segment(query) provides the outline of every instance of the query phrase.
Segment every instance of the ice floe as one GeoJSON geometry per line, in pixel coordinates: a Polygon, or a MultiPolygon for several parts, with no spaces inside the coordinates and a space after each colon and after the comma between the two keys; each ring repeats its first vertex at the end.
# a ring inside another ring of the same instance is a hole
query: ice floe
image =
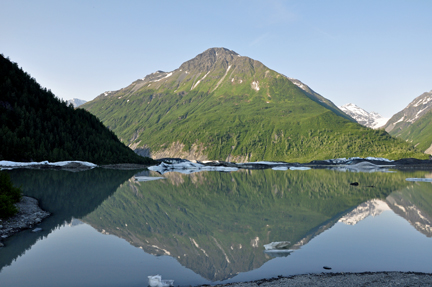
{"type": "Polygon", "coordinates": [[[0,161],[0,168],[8,169],[17,168],[29,167],[36,166],[44,166],[63,167],[68,165],[77,164],[83,166],[85,166],[91,168],[97,167],[97,165],[89,162],[81,161],[70,161],[50,162],[46,161],[38,162],[20,162],[8,161],[2,160],[4,161],[0,161]]]}
{"type": "Polygon", "coordinates": [[[406,178],[407,181],[424,182],[432,182],[432,178],[406,178]]]}
{"type": "Polygon", "coordinates": [[[285,162],[279,162],[263,161],[260,161],[256,162],[252,162],[247,164],[262,164],[271,165],[275,165],[288,164],[285,162]]]}
{"type": "Polygon", "coordinates": [[[155,171],[161,174],[168,172],[177,172],[187,174],[203,171],[218,171],[225,172],[236,171],[239,169],[235,167],[215,166],[207,166],[203,164],[186,161],[184,162],[168,164],[164,162],[157,166],[152,166],[147,169],[155,171]]]}
{"type": "Polygon", "coordinates": [[[173,286],[174,282],[174,280],[162,280],[162,279],[161,275],[155,275],[153,276],[148,276],[148,285],[151,287],[164,287],[173,286]]]}
{"type": "Polygon", "coordinates": [[[272,170],[280,170],[284,171],[288,170],[288,167],[286,166],[281,166],[277,167],[273,167],[272,170]]]}
{"type": "Polygon", "coordinates": [[[293,166],[288,169],[293,170],[309,170],[312,168],[308,167],[293,167],[293,166]]]}
{"type": "Polygon", "coordinates": [[[289,253],[293,252],[293,250],[287,248],[291,245],[289,241],[281,241],[279,242],[272,242],[268,244],[263,245],[265,249],[264,252],[269,253],[289,253]]]}
{"type": "Polygon", "coordinates": [[[166,179],[163,177],[158,177],[142,176],[135,176],[135,180],[140,182],[151,181],[163,179],[166,179]]]}
{"type": "Polygon", "coordinates": [[[393,162],[393,160],[385,159],[387,158],[371,157],[362,158],[360,157],[353,157],[349,158],[344,158],[330,159],[323,161],[325,162],[337,164],[345,164],[349,163],[354,160],[370,160],[388,162],[393,162]]]}

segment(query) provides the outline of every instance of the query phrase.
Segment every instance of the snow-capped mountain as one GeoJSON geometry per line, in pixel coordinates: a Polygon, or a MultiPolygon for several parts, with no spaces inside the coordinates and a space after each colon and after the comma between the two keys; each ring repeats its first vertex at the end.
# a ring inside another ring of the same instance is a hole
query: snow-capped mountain
{"type": "Polygon", "coordinates": [[[377,129],[385,125],[389,118],[385,118],[383,117],[379,114],[375,112],[370,113],[354,104],[350,103],[339,107],[339,109],[346,113],[348,115],[355,119],[361,125],[375,129],[377,129]]]}
{"type": "Polygon", "coordinates": [[[368,201],[361,204],[356,208],[338,220],[348,225],[354,225],[369,216],[375,216],[379,215],[383,212],[390,209],[388,205],[385,201],[377,199],[373,199],[368,201]]]}
{"type": "Polygon", "coordinates": [[[65,101],[68,103],[66,104],[72,104],[75,108],[78,107],[83,104],[87,102],[87,101],[76,98],[74,98],[70,100],[65,101]]]}
{"type": "Polygon", "coordinates": [[[388,122],[385,126],[386,131],[390,133],[391,132],[396,133],[403,130],[414,123],[423,116],[429,112],[432,108],[432,89],[430,92],[426,92],[421,95],[417,97],[406,107],[401,111],[395,114],[388,122]]]}

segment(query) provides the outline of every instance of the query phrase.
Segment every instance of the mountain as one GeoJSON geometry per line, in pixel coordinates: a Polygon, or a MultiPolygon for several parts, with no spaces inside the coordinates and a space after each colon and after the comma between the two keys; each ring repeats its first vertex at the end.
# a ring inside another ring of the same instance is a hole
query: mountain
{"type": "Polygon", "coordinates": [[[339,107],[339,109],[354,119],[360,124],[367,127],[375,129],[377,129],[385,125],[385,124],[388,120],[388,118],[384,118],[379,114],[375,112],[370,113],[354,104],[350,103],[339,107]]]}
{"type": "Polygon", "coordinates": [[[211,48],[183,64],[176,70],[169,72],[158,71],[134,82],[128,86],[117,91],[105,92],[82,106],[102,120],[123,142],[142,154],[155,158],[178,157],[201,160],[214,159],[240,162],[262,160],[306,161],[339,157],[360,156],[380,156],[394,158],[423,156],[408,144],[393,138],[383,131],[373,131],[358,124],[350,117],[338,109],[332,102],[316,93],[301,82],[287,77],[268,68],[258,61],[240,55],[233,51],[223,48],[211,48]]]}
{"type": "Polygon", "coordinates": [[[89,161],[97,164],[130,162],[141,163],[146,163],[152,160],[137,156],[133,151],[121,143],[113,132],[109,130],[93,115],[82,109],[77,110],[56,98],[50,91],[40,86],[35,79],[20,69],[17,64],[0,55],[0,160],[25,161],[52,161],[75,160],[89,161]]]}
{"type": "Polygon", "coordinates": [[[384,127],[386,131],[393,135],[409,142],[417,146],[421,150],[429,154],[432,154],[432,91],[426,92],[416,98],[405,108],[401,111],[395,114],[387,123],[384,127]]]}
{"type": "Polygon", "coordinates": [[[72,98],[74,99],[68,100],[66,102],[67,104],[71,104],[76,108],[82,105],[87,102],[87,101],[76,98],[72,98]]]}

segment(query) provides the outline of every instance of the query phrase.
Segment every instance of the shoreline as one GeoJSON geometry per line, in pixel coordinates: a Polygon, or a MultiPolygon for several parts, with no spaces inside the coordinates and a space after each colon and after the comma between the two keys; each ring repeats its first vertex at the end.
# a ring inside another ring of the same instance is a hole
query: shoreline
{"type": "MultiPolygon", "coordinates": [[[[225,168],[229,171],[232,171],[228,169],[266,169],[279,168],[280,170],[293,168],[330,169],[346,169],[360,171],[366,171],[387,169],[408,170],[412,169],[423,170],[432,170],[432,160],[421,160],[413,158],[407,158],[391,161],[386,159],[374,158],[361,158],[316,160],[306,163],[289,162],[279,161],[265,161],[238,163],[215,160],[201,161],[176,158],[163,158],[154,160],[160,164],[167,163],[173,166],[187,162],[216,170],[225,168]]],[[[63,170],[73,172],[84,171],[95,168],[128,170],[139,169],[147,169],[152,166],[158,166],[155,165],[127,163],[99,165],[87,162],[76,161],[54,162],[33,162],[29,163],[0,161],[0,170],[23,169],[56,170],[63,170]]],[[[185,166],[180,169],[187,169],[185,166]]]]}
{"type": "MultiPolygon", "coordinates": [[[[4,246],[2,240],[7,238],[26,229],[31,229],[37,226],[44,219],[51,215],[49,212],[42,210],[39,206],[38,200],[34,198],[26,196],[22,196],[22,198],[19,202],[15,204],[18,210],[17,214],[7,219],[0,219],[0,247],[4,246]]],[[[35,228],[33,232],[41,231],[41,229],[35,228]]]]}
{"type": "Polygon", "coordinates": [[[212,285],[198,285],[201,287],[205,286],[220,287],[257,287],[278,286],[282,287],[289,286],[320,286],[324,287],[335,286],[374,286],[378,287],[385,286],[432,286],[432,273],[411,272],[391,271],[381,271],[379,272],[369,272],[353,273],[349,272],[305,274],[296,275],[284,277],[285,276],[279,276],[275,278],[263,279],[252,281],[232,283],[212,285]]]}

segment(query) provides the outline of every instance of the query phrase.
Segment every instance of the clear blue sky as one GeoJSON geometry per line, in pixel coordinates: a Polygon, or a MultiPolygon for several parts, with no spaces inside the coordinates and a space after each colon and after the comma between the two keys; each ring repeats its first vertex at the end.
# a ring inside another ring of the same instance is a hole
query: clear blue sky
{"type": "Polygon", "coordinates": [[[170,71],[179,67],[181,63],[212,47],[226,47],[240,54],[260,61],[270,68],[287,76],[299,79],[325,97],[340,105],[352,102],[369,111],[376,111],[385,116],[390,116],[402,109],[417,96],[432,89],[432,0],[386,1],[372,0],[310,1],[306,0],[288,1],[117,1],[0,0],[0,53],[7,56],[35,78],[41,85],[50,89],[59,97],[66,99],[76,98],[90,100],[105,91],[117,90],[128,85],[133,81],[157,70],[170,71]]]}

